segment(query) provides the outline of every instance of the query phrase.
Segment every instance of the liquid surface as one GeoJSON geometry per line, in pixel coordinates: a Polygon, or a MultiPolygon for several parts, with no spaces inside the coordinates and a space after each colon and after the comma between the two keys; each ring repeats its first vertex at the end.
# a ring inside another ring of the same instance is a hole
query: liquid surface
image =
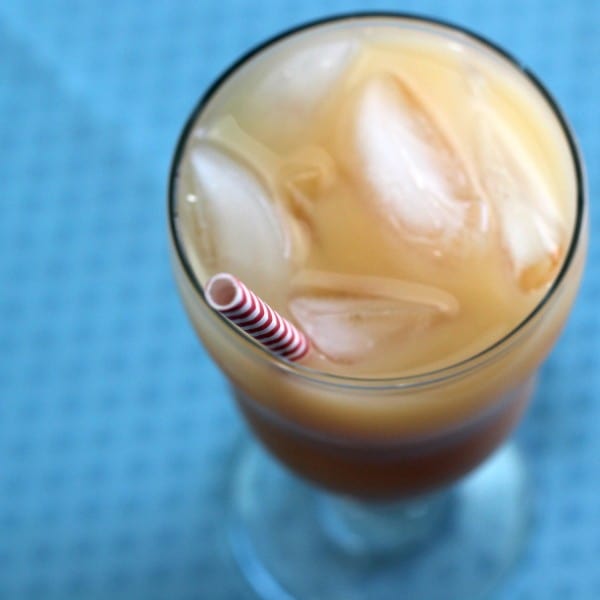
{"type": "Polygon", "coordinates": [[[536,306],[556,276],[569,244],[574,222],[575,184],[571,158],[555,116],[531,84],[508,63],[463,37],[438,35],[417,28],[359,24],[324,27],[277,44],[240,69],[211,100],[192,130],[178,173],[178,226],[189,262],[201,283],[218,271],[232,272],[310,337],[314,349],[303,364],[321,371],[356,376],[398,376],[425,372],[459,362],[485,349],[518,325],[536,306]]]}

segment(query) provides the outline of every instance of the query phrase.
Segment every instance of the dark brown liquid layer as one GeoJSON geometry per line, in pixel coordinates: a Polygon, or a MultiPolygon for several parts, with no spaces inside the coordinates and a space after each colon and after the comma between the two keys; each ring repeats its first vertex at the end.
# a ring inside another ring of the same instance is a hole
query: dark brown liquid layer
{"type": "Polygon", "coordinates": [[[379,443],[375,440],[351,443],[338,440],[329,441],[308,432],[275,421],[239,390],[235,392],[236,399],[251,428],[271,453],[298,475],[330,491],[367,499],[379,500],[403,498],[426,493],[453,482],[465,475],[493,452],[515,426],[528,403],[533,391],[533,380],[529,380],[511,392],[498,406],[494,412],[467,426],[463,430],[424,441],[404,441],[379,443]]]}

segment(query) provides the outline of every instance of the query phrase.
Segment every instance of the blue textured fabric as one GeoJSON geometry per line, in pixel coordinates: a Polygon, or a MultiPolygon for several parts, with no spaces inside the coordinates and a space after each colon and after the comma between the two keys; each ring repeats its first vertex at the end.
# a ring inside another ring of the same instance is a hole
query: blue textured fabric
{"type": "MultiPolygon", "coordinates": [[[[512,51],[545,80],[573,124],[586,156],[592,193],[600,182],[600,4],[591,0],[467,1],[407,0],[403,3],[339,0],[294,2],[225,0],[118,2],[5,0],[0,3],[0,439],[0,599],[236,599],[242,597],[219,554],[222,464],[241,424],[226,396],[224,381],[197,342],[177,298],[168,263],[165,218],[165,189],[169,159],[182,123],[200,93],[219,72],[249,46],[289,26],[330,13],[378,8],[413,11],[451,20],[481,32],[512,51]]],[[[524,557],[499,594],[501,599],[600,599],[600,406],[596,400],[600,387],[598,319],[600,277],[596,236],[600,223],[592,206],[591,247],[584,286],[565,333],[544,368],[537,399],[517,434],[529,458],[536,496],[536,525],[524,557]]]]}

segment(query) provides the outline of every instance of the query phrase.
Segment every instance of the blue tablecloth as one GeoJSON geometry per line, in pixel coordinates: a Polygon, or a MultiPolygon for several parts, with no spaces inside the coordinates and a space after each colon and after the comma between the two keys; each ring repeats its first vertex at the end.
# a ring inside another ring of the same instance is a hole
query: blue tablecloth
{"type": "MultiPolygon", "coordinates": [[[[592,196],[600,176],[600,2],[555,0],[358,2],[339,0],[294,2],[225,0],[118,2],[3,0],[0,9],[0,599],[236,599],[242,597],[216,550],[221,533],[223,461],[241,425],[226,395],[225,383],[198,343],[184,315],[171,278],[166,246],[165,189],[169,159],[180,127],[199,94],[224,67],[252,44],[288,26],[333,12],[371,8],[409,10],[451,20],[477,30],[511,50],[541,76],[563,106],[578,135],[587,160],[592,196]]],[[[584,286],[565,333],[545,367],[536,401],[517,434],[530,462],[536,497],[536,524],[525,555],[500,592],[501,599],[600,599],[600,388],[598,318],[600,275],[595,236],[600,224],[592,206],[592,241],[584,286]]]]}

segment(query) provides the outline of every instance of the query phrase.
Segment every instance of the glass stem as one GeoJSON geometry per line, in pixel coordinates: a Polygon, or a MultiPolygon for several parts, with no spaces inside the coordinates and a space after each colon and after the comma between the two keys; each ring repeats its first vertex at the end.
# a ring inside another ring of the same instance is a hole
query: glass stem
{"type": "Polygon", "coordinates": [[[450,511],[452,503],[452,494],[448,490],[412,499],[391,503],[382,503],[358,500],[319,492],[316,500],[320,523],[329,540],[349,554],[356,555],[373,554],[384,554],[392,551],[396,552],[413,551],[416,547],[426,544],[439,530],[450,511]]]}

